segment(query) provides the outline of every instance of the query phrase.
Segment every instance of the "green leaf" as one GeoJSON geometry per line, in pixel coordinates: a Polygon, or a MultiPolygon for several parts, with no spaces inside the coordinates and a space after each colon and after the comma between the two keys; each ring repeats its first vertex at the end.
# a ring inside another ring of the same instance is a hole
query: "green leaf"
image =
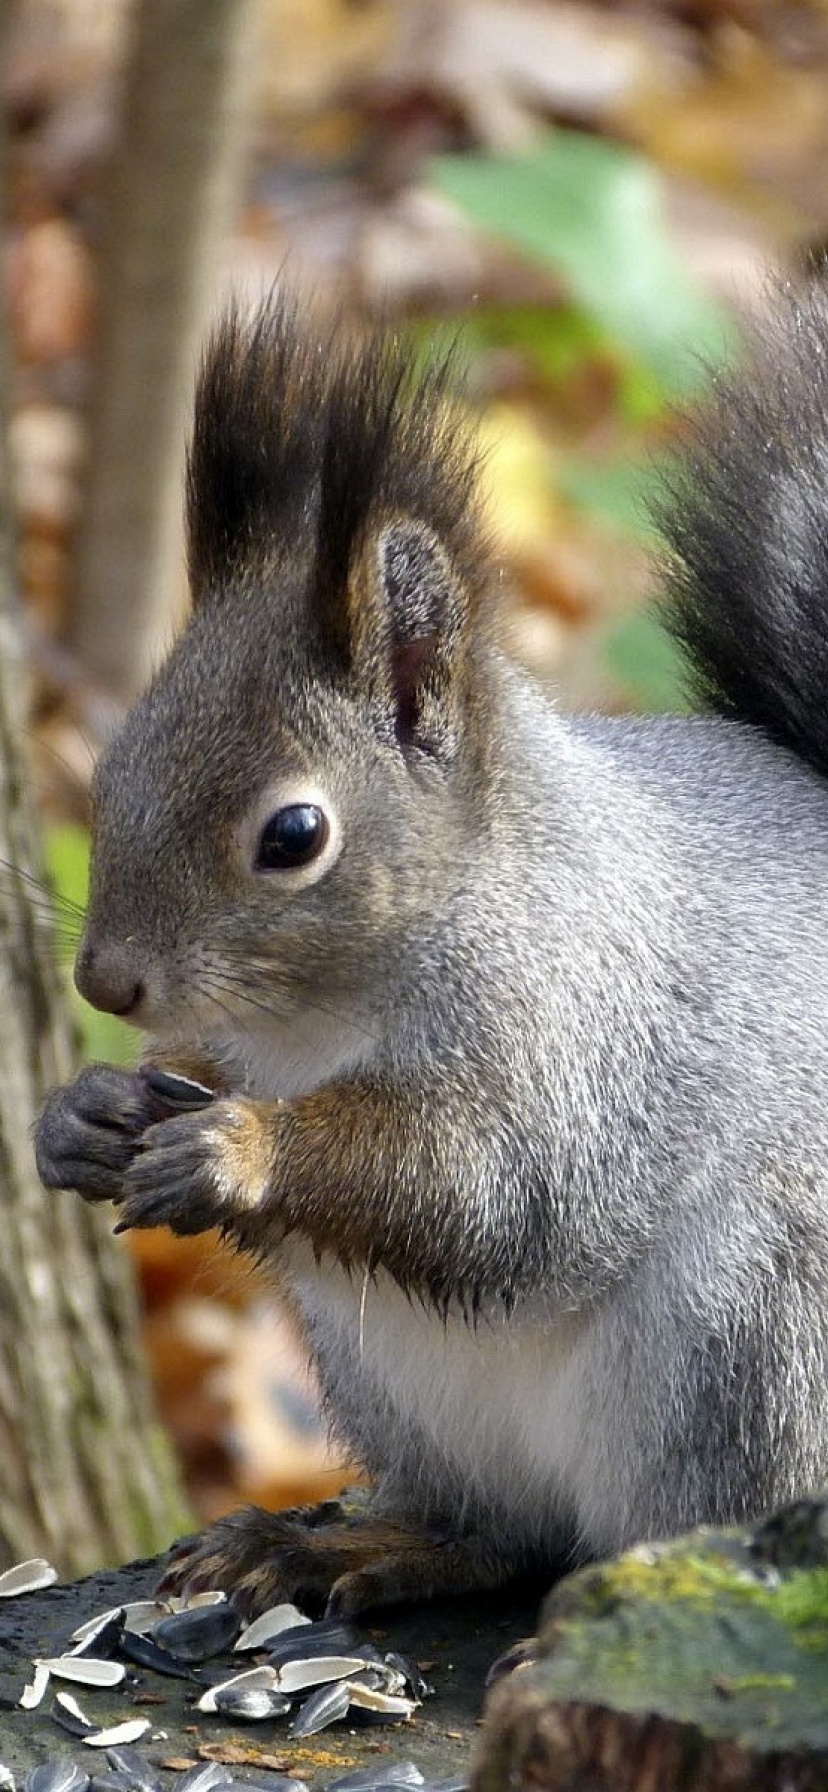
{"type": "Polygon", "coordinates": [[[688,712],[692,707],[687,698],[687,667],[680,650],[650,611],[634,613],[613,629],[606,638],[604,650],[607,666],[624,687],[631,708],[648,713],[688,712]]]}
{"type": "MultiPolygon", "coordinates": [[[[45,851],[47,871],[55,893],[57,910],[60,914],[62,900],[85,909],[88,893],[90,845],[88,832],[79,826],[67,823],[55,825],[46,830],[45,851]]],[[[84,1057],[123,1065],[134,1062],[136,1051],[135,1035],[125,1024],[114,1016],[94,1010],[80,995],[67,975],[70,998],[80,1031],[84,1057]]],[[[59,940],[58,953],[67,966],[74,955],[74,947],[59,940]]]]}
{"type": "Polygon", "coordinates": [[[48,874],[58,898],[85,908],[88,893],[89,871],[89,836],[86,830],[75,824],[63,823],[48,827],[45,840],[45,855],[48,874]]]}
{"type": "Polygon", "coordinates": [[[84,1057],[90,1061],[103,1062],[130,1067],[134,1065],[138,1048],[136,1033],[115,1016],[94,1010],[73,987],[72,994],[81,1034],[84,1057]]]}
{"type": "Polygon", "coordinates": [[[557,385],[580,368],[586,360],[605,349],[603,339],[593,320],[579,306],[563,305],[552,310],[547,306],[477,306],[463,321],[462,339],[465,349],[471,353],[489,350],[494,347],[520,350],[531,360],[545,379],[557,385]]]}
{"type": "Polygon", "coordinates": [[[509,241],[534,258],[554,268],[566,279],[571,295],[612,339],[647,366],[670,396],[699,387],[705,377],[701,358],[718,361],[732,343],[732,329],[724,311],[695,287],[668,239],[662,212],[660,180],[651,164],[630,150],[576,131],[557,131],[528,156],[489,155],[444,156],[431,161],[432,178],[477,226],[509,241]]]}
{"type": "Polygon", "coordinates": [[[650,543],[657,534],[648,509],[649,500],[658,488],[660,477],[655,461],[627,459],[601,462],[591,462],[569,458],[560,468],[557,475],[557,487],[569,502],[634,540],[650,543]]]}

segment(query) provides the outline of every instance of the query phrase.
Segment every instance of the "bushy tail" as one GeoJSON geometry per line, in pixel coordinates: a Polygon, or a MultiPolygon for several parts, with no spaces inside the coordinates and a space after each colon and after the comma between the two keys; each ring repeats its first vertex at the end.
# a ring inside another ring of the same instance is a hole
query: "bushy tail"
{"type": "Polygon", "coordinates": [[[712,401],[693,431],[683,463],[672,477],[657,519],[670,551],[663,611],[668,628],[687,653],[696,695],[720,713],[756,724],[822,771],[828,773],[828,269],[805,285],[778,287],[772,318],[753,333],[747,363],[717,379],[712,401]]]}

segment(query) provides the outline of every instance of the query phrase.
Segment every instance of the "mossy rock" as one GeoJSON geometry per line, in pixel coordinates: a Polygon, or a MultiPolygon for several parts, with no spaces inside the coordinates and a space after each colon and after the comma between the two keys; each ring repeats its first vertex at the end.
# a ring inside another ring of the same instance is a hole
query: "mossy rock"
{"type": "Polygon", "coordinates": [[[702,1530],[670,1544],[639,1546],[607,1564],[583,1570],[564,1580],[546,1603],[537,1648],[492,1692],[477,1758],[474,1792],[502,1792],[530,1786],[536,1792],[773,1792],[824,1792],[828,1785],[828,1500],[801,1502],[751,1532],[702,1530]]]}

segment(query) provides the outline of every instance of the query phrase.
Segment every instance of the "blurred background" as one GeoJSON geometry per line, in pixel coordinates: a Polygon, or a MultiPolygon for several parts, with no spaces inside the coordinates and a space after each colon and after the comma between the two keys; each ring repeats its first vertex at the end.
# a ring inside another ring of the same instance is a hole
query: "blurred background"
{"type": "MultiPolygon", "coordinates": [[[[171,637],[186,601],[180,521],[182,451],[201,334],[229,288],[255,297],[283,278],[367,318],[380,316],[427,344],[459,340],[468,402],[485,442],[489,511],[508,598],[509,649],[551,685],[561,705],[648,709],[682,706],[681,667],[646,606],[658,576],[646,499],[681,434],[679,407],[696,402],[715,363],[738,352],[740,327],[762,298],[769,268],[802,266],[828,243],[828,11],[823,0],[630,0],[8,0],[1,81],[8,134],[3,276],[10,341],[7,376],[21,587],[31,664],[29,745],[57,896],[83,902],[88,784],[95,751],[171,637]]],[[[161,1409],[174,1433],[196,1514],[210,1518],[245,1498],[278,1505],[335,1492],[343,1475],[330,1458],[300,1346],[265,1287],[210,1239],[185,1242],[146,1233],[129,1238],[143,1292],[144,1334],[161,1409]]],[[[77,1004],[87,1054],[129,1062],[132,1038],[77,1004]]]]}

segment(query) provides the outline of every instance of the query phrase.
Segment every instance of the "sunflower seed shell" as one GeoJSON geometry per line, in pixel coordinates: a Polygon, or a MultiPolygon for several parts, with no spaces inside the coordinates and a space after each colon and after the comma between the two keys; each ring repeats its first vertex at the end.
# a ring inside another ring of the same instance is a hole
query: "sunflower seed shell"
{"type": "Polygon", "coordinates": [[[85,1745],[97,1748],[108,1748],[117,1744],[135,1742],[150,1729],[150,1720],[145,1718],[127,1719],[118,1725],[96,1730],[84,1738],[85,1745]]]}
{"type": "Polygon", "coordinates": [[[189,1607],[160,1620],[151,1631],[152,1639],[175,1658],[186,1663],[199,1663],[213,1658],[231,1647],[241,1632],[242,1624],[241,1615],[227,1602],[203,1607],[189,1607]]]}
{"type": "Polygon", "coordinates": [[[402,1677],[393,1669],[371,1665],[349,1677],[350,1683],[359,1685],[370,1690],[378,1690],[388,1694],[403,1694],[405,1690],[405,1683],[402,1677]]]}
{"type": "Polygon", "coordinates": [[[283,1603],[264,1612],[245,1629],[234,1645],[234,1650],[238,1652],[248,1651],[264,1647],[283,1632],[310,1626],[311,1620],[304,1616],[295,1605],[283,1603]]]}
{"type": "Polygon", "coordinates": [[[232,1688],[262,1688],[274,1692],[278,1687],[278,1677],[276,1671],[268,1665],[261,1666],[248,1669],[219,1680],[205,1691],[196,1703],[195,1709],[209,1713],[216,1712],[216,1695],[232,1688]]]}
{"type": "Polygon", "coordinates": [[[267,1781],[245,1780],[244,1784],[245,1792],[310,1792],[307,1783],[290,1775],[268,1774],[267,1781]]]}
{"type": "Polygon", "coordinates": [[[57,1692],[51,1714],[53,1720],[75,1737],[84,1739],[98,1728],[86,1716],[72,1695],[64,1692],[57,1692]]]}
{"type": "Polygon", "coordinates": [[[165,1601],[168,1614],[176,1614],[182,1611],[198,1609],[228,1603],[228,1595],[223,1589],[207,1589],[198,1593],[187,1596],[169,1595],[165,1601]]]}
{"type": "Polygon", "coordinates": [[[139,1073],[143,1081],[165,1106],[176,1111],[188,1111],[202,1108],[212,1103],[215,1098],[213,1091],[195,1080],[164,1071],[148,1065],[143,1065],[139,1073]]]}
{"type": "Polygon", "coordinates": [[[302,1737],[314,1734],[340,1721],[347,1715],[350,1704],[350,1691],[347,1682],[341,1681],[319,1688],[305,1701],[289,1728],[293,1736],[302,1737]]]}
{"type": "Polygon", "coordinates": [[[413,1698],[420,1700],[433,1695],[434,1688],[425,1679],[417,1667],[395,1651],[390,1651],[385,1654],[384,1661],[400,1674],[403,1684],[408,1684],[413,1698]]]}
{"type": "Polygon", "coordinates": [[[304,1630],[285,1631],[278,1639],[274,1647],[267,1652],[267,1662],[278,1669],[289,1663],[313,1661],[322,1658],[340,1657],[359,1661],[361,1665],[382,1662],[382,1656],[372,1643],[359,1638],[346,1626],[337,1626],[335,1632],[327,1633],[313,1624],[304,1630]]]}
{"type": "Polygon", "coordinates": [[[24,1593],[43,1589],[56,1583],[58,1579],[57,1569],[44,1558],[34,1558],[17,1564],[0,1574],[0,1598],[14,1597],[24,1593]]]}
{"type": "Polygon", "coordinates": [[[36,1661],[34,1667],[43,1666],[55,1678],[81,1685],[110,1688],[122,1683],[127,1675],[123,1663],[82,1655],[69,1654],[36,1661]]]}
{"type": "Polygon", "coordinates": [[[120,1651],[128,1660],[162,1675],[179,1679],[191,1680],[196,1678],[192,1668],[174,1657],[157,1643],[152,1635],[148,1633],[125,1630],[121,1636],[120,1651]]]}
{"type": "Polygon", "coordinates": [[[417,1702],[401,1694],[392,1694],[379,1687],[354,1680],[347,1683],[350,1701],[354,1705],[361,1709],[389,1716],[410,1717],[417,1707],[417,1702]]]}
{"type": "Polygon", "coordinates": [[[40,1704],[48,1688],[50,1679],[49,1668],[44,1664],[39,1662],[34,1665],[34,1671],[32,1679],[24,1688],[23,1692],[18,1702],[21,1709],[28,1710],[36,1709],[40,1704]]]}
{"type": "Polygon", "coordinates": [[[102,1614],[90,1628],[85,1627],[86,1634],[76,1641],[74,1635],[70,1639],[75,1646],[62,1652],[74,1656],[93,1655],[101,1659],[109,1659],[116,1653],[119,1647],[124,1626],[124,1608],[119,1608],[108,1613],[102,1614]]]}
{"type": "Polygon", "coordinates": [[[124,1627],[140,1634],[147,1629],[168,1611],[168,1607],[163,1603],[155,1600],[141,1600],[127,1603],[117,1608],[111,1608],[82,1623],[72,1632],[71,1641],[79,1642],[96,1633],[100,1627],[118,1616],[122,1616],[124,1627]]]}
{"type": "Polygon", "coordinates": [[[244,1688],[232,1686],[217,1690],[215,1697],[216,1712],[220,1715],[247,1721],[257,1721],[284,1715],[291,1710],[291,1702],[276,1690],[263,1687],[252,1687],[244,1688]]]}
{"type": "Polygon", "coordinates": [[[277,1669],[279,1689],[284,1692],[292,1692],[319,1685],[348,1679],[361,1672],[366,1666],[366,1658],[359,1656],[324,1655],[303,1660],[288,1660],[277,1669]]]}
{"type": "Polygon", "coordinates": [[[424,1775],[411,1760],[402,1762],[382,1763],[337,1777],[328,1783],[326,1792],[374,1792],[378,1785],[415,1788],[424,1785],[424,1775]]]}
{"type": "Polygon", "coordinates": [[[37,1766],[28,1773],[23,1783],[24,1792],[85,1792],[89,1784],[89,1776],[73,1762],[64,1758],[54,1758],[37,1766]]]}
{"type": "MultiPolygon", "coordinates": [[[[382,1768],[379,1763],[375,1771],[377,1777],[371,1780],[371,1792],[400,1792],[400,1788],[397,1782],[384,1777],[382,1768]]],[[[423,1782],[423,1792],[425,1792],[425,1787],[423,1782]]],[[[418,1789],[421,1782],[417,1782],[418,1789]]]]}
{"type": "Polygon", "coordinates": [[[228,1783],[228,1772],[223,1764],[209,1761],[198,1765],[184,1772],[175,1782],[175,1792],[213,1792],[214,1788],[228,1783]]]}
{"type": "Polygon", "coordinates": [[[133,1786],[143,1792],[161,1792],[162,1781],[151,1765],[140,1752],[128,1744],[121,1744],[107,1748],[107,1760],[111,1769],[119,1774],[128,1776],[133,1786]]]}

